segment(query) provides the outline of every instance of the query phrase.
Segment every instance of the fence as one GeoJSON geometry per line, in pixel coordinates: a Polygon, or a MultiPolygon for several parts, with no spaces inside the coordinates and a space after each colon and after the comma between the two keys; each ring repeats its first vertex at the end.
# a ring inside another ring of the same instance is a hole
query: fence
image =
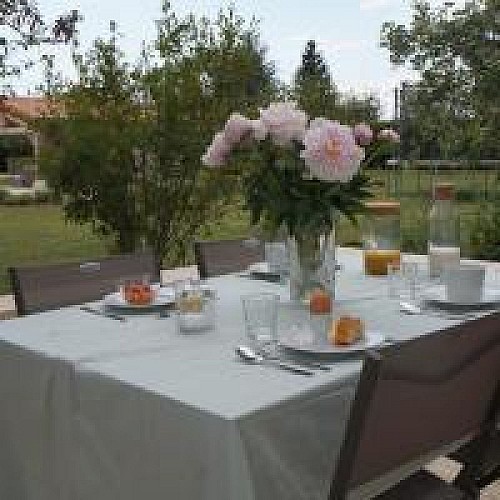
{"type": "MultiPolygon", "coordinates": [[[[380,198],[393,198],[401,201],[402,247],[410,251],[425,252],[426,248],[428,222],[428,213],[432,197],[433,186],[440,182],[449,182],[455,184],[456,200],[461,220],[461,244],[464,254],[474,257],[480,256],[477,239],[480,226],[488,215],[493,213],[496,208],[500,212],[500,160],[485,160],[474,162],[433,160],[403,161],[391,160],[386,168],[369,170],[369,174],[376,183],[376,196],[380,198]]],[[[497,235],[494,230],[492,238],[498,238],[499,254],[500,256],[500,227],[497,235]]]]}

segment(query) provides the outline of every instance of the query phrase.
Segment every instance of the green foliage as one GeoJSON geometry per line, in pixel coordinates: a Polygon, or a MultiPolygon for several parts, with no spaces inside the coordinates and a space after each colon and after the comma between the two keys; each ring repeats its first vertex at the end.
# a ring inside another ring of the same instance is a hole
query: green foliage
{"type": "Polygon", "coordinates": [[[96,233],[115,236],[119,249],[129,251],[145,243],[155,251],[158,264],[166,257],[172,264],[185,262],[190,244],[204,222],[220,212],[222,205],[219,201],[232,192],[235,184],[201,168],[200,160],[206,144],[230,111],[255,109],[273,92],[272,69],[265,61],[254,23],[249,26],[231,10],[214,21],[177,18],[167,3],[159,27],[157,64],[150,69],[145,53],[142,68],[130,68],[122,60],[116,39],[96,42],[94,49],[80,64],[80,81],[60,96],[65,102],[66,117],[57,120],[49,120],[41,123],[48,144],[44,154],[44,171],[64,201],[65,213],[70,220],[82,223],[91,222],[96,233]]]}
{"type": "Polygon", "coordinates": [[[28,138],[24,135],[0,135],[0,157],[9,157],[16,156],[14,157],[28,156],[32,155],[32,145],[28,138]]]}
{"type": "Polygon", "coordinates": [[[321,116],[351,124],[358,123],[363,121],[370,122],[377,120],[378,116],[379,104],[373,97],[361,98],[354,95],[342,96],[335,87],[328,65],[322,54],[318,52],[315,40],[308,40],[302,58],[301,65],[297,68],[293,84],[290,93],[291,97],[297,101],[300,108],[304,110],[312,118],[321,116]]]}
{"type": "Polygon", "coordinates": [[[402,97],[402,117],[405,130],[401,133],[411,141],[405,149],[414,156],[452,158],[498,158],[500,153],[500,100],[498,89],[500,78],[500,60],[498,56],[500,35],[500,22],[498,0],[475,0],[466,2],[464,6],[459,8],[452,2],[445,2],[443,7],[432,9],[428,1],[415,1],[412,22],[409,27],[391,22],[385,23],[382,29],[382,45],[389,49],[391,60],[398,64],[408,63],[421,73],[421,81],[406,90],[402,97]]]}
{"type": "Polygon", "coordinates": [[[320,53],[316,50],[316,44],[314,40],[309,40],[306,45],[304,53],[302,56],[302,63],[296,71],[292,93],[293,97],[297,100],[299,108],[303,109],[309,116],[313,118],[321,116],[330,117],[335,113],[336,103],[339,96],[333,84],[327,64],[320,53]]]}
{"type": "Polygon", "coordinates": [[[276,231],[284,225],[291,235],[314,232],[319,234],[332,229],[340,212],[355,222],[355,217],[363,208],[363,200],[371,196],[369,178],[362,174],[356,175],[349,183],[325,182],[315,179],[305,179],[305,170],[303,161],[299,159],[300,146],[296,144],[288,150],[282,149],[279,154],[269,139],[260,143],[255,153],[248,159],[242,174],[242,184],[247,206],[252,215],[252,224],[262,221],[276,231]]]}
{"type": "Polygon", "coordinates": [[[45,22],[36,0],[1,0],[0,5],[0,23],[2,30],[0,37],[0,77],[5,77],[11,75],[19,75],[23,70],[27,69],[33,65],[33,59],[26,59],[26,52],[36,46],[49,46],[55,43],[67,43],[75,38],[77,21],[81,20],[78,12],[74,10],[57,18],[52,26],[48,26],[45,22]],[[19,58],[18,53],[21,49],[24,53],[23,58],[19,58]]]}
{"type": "Polygon", "coordinates": [[[471,230],[471,249],[474,256],[479,259],[500,261],[500,200],[497,199],[493,204],[483,206],[471,230]]]}

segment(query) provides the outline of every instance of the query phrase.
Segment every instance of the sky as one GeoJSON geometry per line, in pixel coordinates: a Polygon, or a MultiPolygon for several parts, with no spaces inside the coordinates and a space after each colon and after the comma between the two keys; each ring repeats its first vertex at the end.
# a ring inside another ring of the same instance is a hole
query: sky
{"type": "MultiPolygon", "coordinates": [[[[215,17],[219,9],[234,5],[236,12],[247,20],[254,16],[260,20],[261,41],[267,49],[267,59],[274,61],[278,77],[286,82],[290,81],[300,61],[307,40],[314,39],[328,64],[334,81],[341,92],[362,95],[371,94],[380,99],[383,118],[392,118],[394,107],[394,90],[402,80],[407,80],[415,77],[409,69],[395,67],[390,63],[388,51],[380,47],[380,30],[384,21],[394,20],[399,23],[408,23],[411,18],[411,0],[171,0],[172,7],[179,16],[192,12],[197,15],[215,17]]],[[[155,20],[161,18],[161,0],[38,0],[41,11],[49,21],[58,14],[78,9],[84,18],[78,27],[82,51],[91,47],[92,41],[99,37],[107,37],[110,20],[116,21],[120,35],[120,45],[129,60],[136,60],[140,52],[142,41],[151,42],[156,36],[155,20]]],[[[38,70],[23,75],[21,81],[14,82],[14,86],[19,94],[25,93],[42,79],[42,72],[38,70]]],[[[72,76],[70,64],[61,56],[60,63],[66,76],[72,76]]]]}

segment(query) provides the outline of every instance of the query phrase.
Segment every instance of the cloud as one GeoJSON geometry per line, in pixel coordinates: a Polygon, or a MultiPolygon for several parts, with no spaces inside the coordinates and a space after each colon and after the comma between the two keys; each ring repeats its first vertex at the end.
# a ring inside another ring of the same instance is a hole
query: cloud
{"type": "Polygon", "coordinates": [[[385,7],[393,3],[393,0],[359,0],[359,6],[361,11],[368,11],[376,9],[385,7]]]}

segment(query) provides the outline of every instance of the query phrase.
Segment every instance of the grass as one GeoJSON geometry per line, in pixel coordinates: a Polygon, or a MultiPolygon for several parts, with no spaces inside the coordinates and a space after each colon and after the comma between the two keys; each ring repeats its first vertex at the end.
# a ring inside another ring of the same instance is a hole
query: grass
{"type": "MultiPolygon", "coordinates": [[[[6,270],[11,265],[35,264],[96,258],[107,254],[111,243],[92,234],[90,227],[66,223],[61,208],[54,205],[44,204],[23,206],[0,206],[0,295],[10,291],[6,270]]],[[[439,172],[437,178],[435,173],[424,171],[372,171],[371,176],[380,183],[375,192],[377,198],[396,198],[401,200],[401,221],[402,249],[425,252],[426,240],[427,215],[432,184],[436,179],[453,181],[457,188],[461,218],[461,243],[465,255],[469,255],[469,237],[471,228],[481,209],[480,202],[500,195],[500,183],[496,171],[476,171],[471,169],[439,172]]],[[[219,239],[244,237],[252,233],[248,216],[236,207],[230,207],[221,219],[212,221],[201,231],[200,236],[207,239],[219,239]]],[[[337,232],[338,244],[359,245],[361,241],[361,229],[342,219],[337,232]]]]}
{"type": "Polygon", "coordinates": [[[36,206],[0,206],[0,294],[10,292],[10,287],[6,271],[9,266],[24,264],[35,264],[77,260],[102,256],[106,254],[108,245],[105,241],[93,235],[89,227],[66,224],[62,210],[59,206],[45,204],[36,206]]]}

